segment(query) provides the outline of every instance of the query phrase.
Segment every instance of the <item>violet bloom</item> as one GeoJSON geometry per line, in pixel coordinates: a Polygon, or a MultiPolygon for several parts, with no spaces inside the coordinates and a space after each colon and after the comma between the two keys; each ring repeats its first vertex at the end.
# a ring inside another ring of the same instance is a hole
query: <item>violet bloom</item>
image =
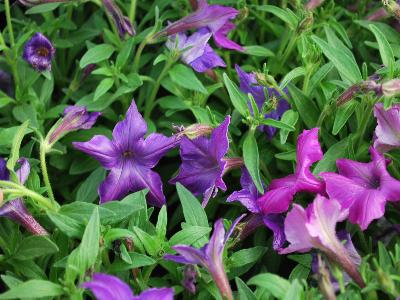
{"type": "Polygon", "coordinates": [[[222,124],[213,130],[209,139],[205,136],[201,136],[192,140],[183,135],[180,145],[180,154],[182,161],[178,175],[169,182],[174,184],[179,182],[192,192],[196,196],[203,195],[203,206],[206,206],[210,198],[215,196],[219,189],[226,191],[227,188],[222,178],[226,172],[235,167],[243,165],[242,158],[224,158],[229,149],[228,128],[230,121],[230,116],[227,116],[222,124]]]}
{"type": "Polygon", "coordinates": [[[24,60],[31,64],[34,69],[40,72],[48,70],[51,70],[51,61],[55,53],[55,49],[52,44],[44,35],[40,33],[36,33],[25,45],[23,56],[24,60]]]}
{"type": "Polygon", "coordinates": [[[208,271],[218,288],[221,294],[223,299],[233,300],[231,288],[224,268],[223,259],[223,254],[224,248],[235,227],[244,216],[243,214],[233,222],[227,233],[225,231],[222,219],[217,220],[214,225],[214,230],[208,243],[199,249],[184,245],[176,245],[172,247],[179,255],[165,255],[163,259],[174,261],[178,263],[194,265],[193,264],[200,265],[208,271]]]}
{"type": "Polygon", "coordinates": [[[368,163],[364,163],[345,159],[338,159],[336,163],[339,173],[320,173],[321,177],[324,179],[326,186],[326,191],[329,196],[338,200],[343,209],[349,209],[349,221],[360,226],[364,231],[374,219],[378,219],[384,216],[386,201],[400,201],[400,182],[392,177],[388,172],[386,167],[389,162],[385,160],[384,156],[371,146],[370,150],[372,161],[368,163]]]}
{"type": "Polygon", "coordinates": [[[158,162],[169,150],[177,145],[180,140],[175,137],[167,137],[161,134],[155,133],[150,134],[145,140],[144,137],[147,131],[147,125],[145,121],[138,111],[135,103],[133,100],[124,120],[119,122],[115,127],[112,134],[112,140],[102,135],[95,135],[89,142],[73,142],[74,147],[90,155],[97,160],[105,169],[110,170],[109,174],[99,187],[98,192],[100,196],[100,204],[112,200],[119,200],[130,192],[135,192],[144,189],[149,189],[148,199],[149,204],[160,207],[165,204],[165,197],[163,193],[161,177],[151,169],[156,166],[158,162]]]}
{"type": "Polygon", "coordinates": [[[242,190],[234,192],[228,197],[227,202],[238,201],[252,213],[253,213],[251,222],[254,223],[258,218],[260,226],[263,224],[273,231],[274,236],[273,243],[273,250],[280,250],[286,240],[285,238],[283,226],[283,216],[279,214],[271,214],[263,215],[257,203],[257,199],[261,196],[258,191],[250,175],[244,166],[242,169],[242,175],[240,181],[242,188],[242,190]]]}
{"type": "Polygon", "coordinates": [[[97,300],[173,300],[174,292],[172,288],[151,288],[146,290],[139,295],[135,297],[130,287],[130,286],[117,277],[111,275],[100,273],[94,273],[91,281],[86,282],[81,285],[81,287],[86,289],[90,289],[95,296],[97,300]]]}
{"type": "MultiPolygon", "coordinates": [[[[273,96],[276,102],[274,111],[273,109],[269,114],[265,114],[265,119],[271,118],[279,121],[286,110],[290,109],[290,105],[276,89],[272,88],[267,88],[259,84],[254,73],[247,73],[242,70],[237,64],[235,67],[239,78],[240,84],[240,90],[246,94],[250,93],[253,97],[260,112],[268,99],[269,99],[269,104],[271,104],[273,96]]],[[[276,134],[277,130],[275,127],[262,125],[257,128],[266,133],[268,138],[270,139],[276,134]]],[[[251,104],[249,101],[248,106],[252,110],[251,104]]],[[[285,93],[288,94],[288,90],[284,90],[285,93]]]]}
{"type": "Polygon", "coordinates": [[[374,148],[375,148],[382,153],[386,152],[394,148],[400,148],[400,104],[393,104],[391,108],[387,110],[384,109],[384,105],[381,103],[376,103],[374,109],[374,114],[377,119],[378,124],[375,130],[375,135],[374,148]]]}
{"type": "Polygon", "coordinates": [[[135,35],[135,31],[128,17],[124,16],[122,12],[115,2],[112,0],[103,0],[103,4],[106,9],[108,13],[112,18],[118,30],[120,38],[123,39],[125,36],[127,34],[131,36],[135,35]]]}
{"type": "Polygon", "coordinates": [[[227,38],[228,33],[235,28],[235,25],[228,20],[234,19],[238,15],[239,11],[233,8],[219,5],[208,5],[207,0],[197,0],[197,8],[195,12],[167,26],[161,33],[162,34],[172,35],[189,30],[194,29],[206,28],[213,36],[214,41],[218,47],[240,51],[244,49],[238,44],[227,38]]]}
{"type": "MultiPolygon", "coordinates": [[[[0,207],[0,216],[8,218],[18,223],[24,227],[28,231],[35,235],[48,235],[47,231],[39,224],[29,212],[25,206],[23,200],[20,198],[8,201],[0,207]]],[[[28,177],[30,172],[30,166],[28,160],[24,158],[18,160],[20,167],[16,172],[18,178],[21,184],[24,184],[28,177]]],[[[6,161],[2,158],[0,158],[0,180],[6,181],[10,180],[10,174],[6,166],[6,161]]]]}
{"type": "Polygon", "coordinates": [[[185,33],[178,33],[176,36],[169,38],[166,44],[167,48],[171,50],[177,50],[182,51],[181,58],[183,62],[189,65],[196,71],[201,73],[219,66],[224,67],[226,66],[224,62],[218,55],[210,46],[208,42],[212,34],[203,28],[197,32],[188,37],[185,33]],[[176,37],[177,36],[178,40],[176,45],[176,37]]]}
{"type": "Polygon", "coordinates": [[[257,201],[258,204],[263,214],[280,213],[287,211],[292,200],[295,194],[299,192],[307,192],[324,194],[325,189],[323,182],[315,177],[312,173],[310,169],[313,163],[322,159],[323,155],[321,147],[318,141],[318,128],[314,128],[310,130],[304,130],[302,134],[298,137],[297,150],[297,163],[295,173],[279,179],[275,179],[271,181],[268,191],[261,197],[257,201]]]}
{"type": "Polygon", "coordinates": [[[288,247],[279,251],[280,255],[294,252],[298,252],[302,253],[310,251],[313,247],[323,251],[331,261],[338,263],[355,282],[361,287],[365,286],[364,282],[351,258],[350,253],[340,241],[336,234],[336,224],[347,218],[348,214],[348,210],[343,210],[340,204],[337,200],[324,198],[318,194],[314,201],[305,210],[299,204],[294,204],[292,209],[287,215],[284,226],[286,238],[290,244],[288,247]]]}

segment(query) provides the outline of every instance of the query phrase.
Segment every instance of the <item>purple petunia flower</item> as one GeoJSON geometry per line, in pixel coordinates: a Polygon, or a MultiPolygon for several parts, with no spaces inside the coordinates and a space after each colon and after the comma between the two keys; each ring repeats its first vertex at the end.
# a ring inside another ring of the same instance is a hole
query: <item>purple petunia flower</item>
{"type": "Polygon", "coordinates": [[[339,174],[333,173],[320,173],[321,177],[324,179],[326,186],[326,191],[329,196],[338,200],[343,209],[349,209],[349,221],[360,226],[364,231],[372,221],[381,217],[384,215],[385,207],[387,201],[400,201],[400,182],[392,177],[388,172],[386,168],[387,162],[382,154],[372,147],[370,149],[372,161],[368,163],[364,163],[345,159],[339,159],[336,163],[338,168],[339,174]]]}
{"type": "Polygon", "coordinates": [[[222,124],[213,130],[209,139],[207,137],[201,136],[192,140],[184,136],[181,141],[180,146],[180,154],[182,161],[178,175],[169,182],[174,184],[179,182],[192,192],[195,196],[203,195],[203,206],[206,206],[210,198],[215,196],[219,189],[226,191],[227,188],[222,178],[226,172],[235,167],[243,165],[242,159],[238,158],[224,158],[229,149],[228,128],[230,121],[230,116],[227,116],[222,124]]]}
{"type": "Polygon", "coordinates": [[[259,207],[264,214],[279,213],[287,211],[293,198],[296,193],[305,191],[307,192],[324,194],[325,190],[324,183],[313,175],[310,170],[312,164],[322,159],[323,155],[321,147],[318,141],[318,128],[314,128],[310,130],[304,130],[303,133],[299,136],[297,146],[297,164],[295,173],[283,178],[272,180],[268,191],[261,197],[257,201],[259,207]]]}
{"type": "MultiPolygon", "coordinates": [[[[247,94],[249,93],[253,96],[259,110],[261,111],[265,103],[267,98],[271,100],[272,96],[277,99],[276,108],[268,114],[265,114],[265,119],[270,118],[277,120],[280,120],[285,111],[291,108],[290,107],[289,103],[284,99],[280,93],[273,88],[267,88],[259,84],[254,73],[247,73],[242,70],[237,64],[235,67],[239,78],[240,84],[240,90],[247,94]]],[[[262,125],[258,127],[259,130],[264,131],[269,139],[270,139],[276,134],[277,130],[275,127],[262,125]]],[[[250,109],[252,109],[250,101],[248,104],[250,109]]],[[[287,95],[288,91],[283,90],[287,95]]]]}
{"type": "Polygon", "coordinates": [[[232,223],[232,225],[226,234],[225,231],[222,219],[217,220],[214,225],[214,230],[209,242],[200,249],[198,249],[185,245],[176,245],[172,247],[179,255],[165,255],[163,259],[171,260],[179,263],[192,265],[197,264],[207,269],[221,293],[223,299],[233,300],[231,288],[224,268],[223,259],[223,254],[224,248],[235,227],[244,216],[243,214],[232,223]]]}
{"type": "Polygon", "coordinates": [[[119,122],[114,128],[111,142],[106,136],[100,135],[95,135],[89,142],[74,142],[73,145],[78,149],[90,155],[100,162],[105,169],[110,170],[109,174],[99,187],[100,203],[102,203],[113,200],[119,200],[130,192],[135,192],[146,188],[149,190],[148,199],[149,204],[161,207],[165,202],[165,197],[163,193],[161,177],[158,174],[151,170],[168,151],[179,143],[179,139],[175,137],[167,137],[161,134],[153,133],[144,139],[147,129],[147,125],[145,121],[138,111],[135,103],[133,100],[124,120],[119,122]]]}
{"type": "Polygon", "coordinates": [[[90,289],[95,296],[97,300],[173,300],[174,292],[172,288],[151,288],[146,290],[139,295],[138,296],[134,296],[132,291],[128,284],[127,284],[117,277],[111,275],[100,273],[95,273],[92,280],[82,284],[81,287],[86,289],[90,289]]]}
{"type": "Polygon", "coordinates": [[[200,72],[204,72],[208,70],[219,66],[224,67],[226,66],[223,60],[218,55],[210,46],[208,42],[212,34],[208,32],[204,27],[197,32],[188,37],[185,33],[178,33],[177,35],[169,38],[166,44],[167,48],[171,50],[176,49],[182,51],[181,58],[183,62],[191,66],[195,71],[200,72]],[[177,36],[178,42],[176,45],[176,37],[177,36]]]}
{"type": "Polygon", "coordinates": [[[382,153],[386,152],[394,148],[400,148],[400,104],[393,104],[391,108],[387,110],[384,109],[384,105],[381,103],[377,103],[374,108],[374,114],[377,119],[378,125],[375,130],[375,134],[376,138],[374,142],[374,148],[375,148],[382,153]]]}
{"type": "Polygon", "coordinates": [[[121,10],[120,9],[113,0],[103,0],[103,4],[106,9],[108,13],[112,18],[118,30],[119,35],[122,40],[125,36],[127,34],[131,36],[135,35],[135,31],[128,17],[124,16],[121,10]]]}
{"type": "MultiPolygon", "coordinates": [[[[19,198],[12,200],[8,201],[0,207],[0,216],[8,218],[22,225],[26,229],[30,232],[35,235],[48,235],[47,231],[39,224],[29,212],[25,206],[23,200],[19,198]]],[[[21,184],[24,184],[28,177],[30,172],[30,166],[28,160],[24,158],[17,160],[21,167],[15,172],[21,184]]],[[[0,158],[0,180],[4,180],[6,181],[10,180],[10,174],[6,166],[6,161],[2,158],[0,158]]]]}
{"type": "Polygon", "coordinates": [[[36,33],[25,45],[23,56],[24,60],[31,64],[34,69],[40,72],[48,70],[51,70],[51,61],[55,53],[55,49],[52,44],[44,35],[40,33],[36,33]]]}
{"type": "Polygon", "coordinates": [[[258,191],[250,175],[245,167],[242,167],[242,173],[240,181],[242,188],[242,190],[234,192],[228,197],[227,202],[238,201],[251,212],[254,214],[254,218],[261,218],[263,224],[273,231],[274,236],[273,245],[273,250],[280,250],[286,240],[285,238],[283,226],[283,216],[279,214],[271,214],[263,215],[262,212],[258,206],[257,199],[261,196],[258,191]]]}
{"type": "Polygon", "coordinates": [[[68,133],[74,131],[81,129],[89,129],[93,126],[97,119],[101,114],[100,112],[95,112],[91,113],[87,112],[86,106],[78,106],[68,106],[64,111],[64,117],[57,123],[55,128],[52,131],[49,138],[49,144],[51,145],[68,133]]]}
{"type": "Polygon", "coordinates": [[[161,33],[165,33],[168,35],[172,35],[192,29],[206,28],[213,36],[215,42],[218,47],[240,51],[244,51],[242,47],[226,37],[228,33],[235,28],[235,25],[228,20],[235,19],[239,11],[233,8],[219,5],[208,5],[207,0],[198,0],[196,11],[189,15],[167,26],[161,33]]]}

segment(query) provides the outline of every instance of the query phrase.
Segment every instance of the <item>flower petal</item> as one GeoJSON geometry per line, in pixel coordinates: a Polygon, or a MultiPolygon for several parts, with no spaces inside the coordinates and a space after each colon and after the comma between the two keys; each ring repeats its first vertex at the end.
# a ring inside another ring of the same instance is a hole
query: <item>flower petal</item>
{"type": "Polygon", "coordinates": [[[30,166],[29,161],[25,158],[21,158],[17,161],[20,165],[20,167],[16,172],[18,178],[20,183],[23,184],[24,184],[29,176],[30,172],[30,166]]]}
{"type": "Polygon", "coordinates": [[[269,214],[264,216],[263,215],[263,220],[264,224],[273,232],[274,239],[273,237],[273,249],[277,251],[282,249],[283,246],[286,240],[286,238],[284,230],[284,219],[283,215],[279,214],[269,214]]]}
{"type": "Polygon", "coordinates": [[[171,288],[152,288],[144,291],[138,296],[134,296],[134,297],[130,299],[134,300],[173,300],[174,292],[175,291],[171,288]]]}
{"type": "Polygon", "coordinates": [[[382,152],[386,152],[393,148],[397,148],[400,147],[400,104],[393,104],[391,108],[387,110],[384,109],[383,103],[376,103],[374,109],[374,114],[377,119],[378,125],[375,130],[375,134],[377,138],[374,143],[374,147],[382,152]]]}
{"type": "Polygon", "coordinates": [[[203,266],[203,267],[207,268],[207,260],[205,256],[205,253],[199,249],[194,248],[190,246],[184,245],[176,245],[171,247],[173,249],[181,255],[179,256],[167,255],[163,257],[168,260],[172,260],[175,261],[179,263],[192,264],[198,264],[203,266]]]}
{"type": "Polygon", "coordinates": [[[133,294],[131,288],[124,282],[118,278],[118,277],[100,273],[95,273],[92,280],[84,283],[81,285],[83,288],[90,289],[95,296],[96,296],[97,300],[128,300],[133,298],[133,294]]]}
{"type": "Polygon", "coordinates": [[[236,27],[233,23],[229,22],[226,22],[220,29],[215,32],[214,36],[214,40],[217,46],[222,48],[234,50],[241,52],[244,51],[244,48],[238,44],[231,40],[227,38],[227,34],[236,27]]]}

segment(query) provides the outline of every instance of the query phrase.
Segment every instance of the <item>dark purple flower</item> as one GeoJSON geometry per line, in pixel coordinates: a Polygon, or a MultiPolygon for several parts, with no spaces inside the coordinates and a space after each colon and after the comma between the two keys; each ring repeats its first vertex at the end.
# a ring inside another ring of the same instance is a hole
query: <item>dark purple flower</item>
{"type": "MultiPolygon", "coordinates": [[[[239,78],[240,84],[240,90],[247,94],[249,93],[253,96],[259,110],[261,111],[266,102],[269,101],[269,103],[275,106],[274,110],[267,114],[265,114],[265,118],[271,118],[279,121],[286,110],[290,109],[290,105],[276,89],[272,88],[267,88],[259,84],[254,73],[247,73],[242,70],[237,64],[235,67],[239,78]],[[275,105],[270,102],[276,101],[275,105]]],[[[277,130],[275,127],[262,125],[258,127],[259,130],[264,131],[269,139],[270,139],[275,135],[277,130]]],[[[250,110],[252,110],[251,103],[248,103],[250,110]]],[[[283,91],[288,94],[287,90],[283,91]]]]}
{"type": "Polygon", "coordinates": [[[219,189],[226,191],[227,188],[222,178],[225,173],[232,168],[237,166],[241,166],[244,162],[239,158],[224,158],[229,149],[228,130],[231,116],[227,116],[222,124],[213,130],[210,138],[202,136],[192,140],[184,136],[181,141],[180,146],[180,154],[182,162],[178,175],[169,182],[174,184],[177,182],[181,183],[195,195],[203,195],[203,206],[206,206],[210,198],[215,196],[219,189]]]}
{"type": "Polygon", "coordinates": [[[223,259],[223,254],[224,248],[235,227],[244,216],[243,214],[233,222],[227,233],[225,231],[222,219],[217,220],[214,225],[214,230],[209,242],[200,249],[185,245],[176,245],[172,247],[179,255],[165,255],[163,259],[171,260],[179,263],[192,265],[197,264],[207,269],[221,293],[222,297],[231,300],[233,300],[231,288],[224,268],[223,259]]]}
{"type": "MultiPolygon", "coordinates": [[[[23,200],[19,198],[12,200],[8,201],[0,207],[0,216],[8,218],[22,225],[26,229],[33,234],[38,235],[48,235],[47,231],[39,224],[29,212],[25,206],[23,200]]],[[[28,177],[30,172],[30,166],[28,160],[24,158],[18,160],[20,167],[16,172],[18,178],[21,184],[24,184],[28,177]]],[[[0,158],[0,180],[4,180],[6,181],[10,180],[10,174],[6,166],[6,161],[2,158],[0,158]]]]}
{"type": "Polygon", "coordinates": [[[343,209],[349,209],[349,221],[360,226],[364,231],[374,219],[378,219],[384,216],[386,201],[400,201],[400,182],[391,176],[387,171],[386,167],[389,162],[375,149],[371,146],[370,150],[372,161],[368,163],[359,162],[346,159],[340,159],[336,162],[339,174],[333,173],[320,173],[321,177],[324,179],[326,186],[326,191],[329,197],[337,199],[340,203],[343,209]]]}
{"type": "Polygon", "coordinates": [[[194,265],[186,265],[185,267],[183,276],[184,276],[182,284],[183,284],[184,288],[192,294],[194,295],[196,292],[196,283],[197,273],[196,269],[194,265]]]}
{"type": "Polygon", "coordinates": [[[151,288],[146,290],[139,295],[138,296],[134,296],[132,291],[128,284],[119,279],[118,277],[106,274],[100,273],[94,273],[91,281],[86,282],[81,285],[81,287],[86,289],[90,289],[95,296],[97,300],[173,300],[174,292],[172,288],[151,288]]]}
{"type": "Polygon", "coordinates": [[[264,225],[273,231],[274,236],[273,245],[273,250],[280,250],[286,240],[285,238],[283,226],[283,216],[280,214],[271,214],[263,215],[262,212],[258,206],[257,199],[261,196],[258,191],[253,181],[246,168],[242,166],[242,175],[240,180],[242,188],[242,190],[234,192],[228,197],[227,202],[239,201],[245,207],[252,213],[259,216],[262,220],[264,225]]]}
{"type": "Polygon", "coordinates": [[[166,44],[167,48],[171,50],[177,50],[182,51],[181,58],[183,62],[191,66],[195,71],[200,72],[204,72],[210,69],[215,68],[219,66],[224,67],[226,66],[224,62],[218,55],[210,46],[208,42],[212,34],[203,28],[197,32],[188,37],[185,33],[179,33],[176,35],[169,38],[166,44]],[[177,35],[178,41],[176,45],[176,37],[177,35]]]}
{"type": "Polygon", "coordinates": [[[120,37],[122,40],[125,36],[127,34],[131,36],[135,35],[135,31],[128,17],[124,16],[121,10],[120,9],[113,0],[103,0],[103,4],[107,11],[113,19],[116,26],[118,30],[120,37]]]}
{"type": "Polygon", "coordinates": [[[51,43],[44,35],[40,33],[36,33],[25,45],[23,56],[24,60],[31,64],[34,69],[41,72],[47,70],[51,70],[51,61],[55,53],[55,49],[51,43]]]}
{"type": "Polygon", "coordinates": [[[153,133],[144,139],[147,129],[147,125],[145,121],[138,111],[135,103],[133,100],[124,120],[119,122],[114,128],[111,141],[104,135],[95,135],[89,142],[74,142],[73,145],[78,149],[90,155],[100,162],[105,169],[110,170],[109,174],[99,187],[100,203],[102,203],[113,200],[119,200],[130,192],[134,192],[139,191],[145,188],[149,190],[148,199],[149,204],[161,207],[165,202],[165,197],[163,193],[161,177],[151,170],[168,151],[179,143],[179,139],[175,137],[167,137],[161,134],[153,133]]]}
{"type": "Polygon", "coordinates": [[[228,20],[230,20],[235,18],[239,12],[234,8],[218,5],[208,5],[207,0],[198,0],[198,3],[196,11],[189,15],[167,26],[162,32],[168,35],[172,35],[192,29],[206,28],[212,35],[217,46],[228,49],[243,51],[243,48],[239,45],[227,38],[228,32],[234,29],[235,25],[228,20]]]}
{"type": "Polygon", "coordinates": [[[268,191],[261,197],[257,201],[258,204],[263,214],[280,213],[287,211],[292,200],[295,194],[299,192],[307,192],[324,194],[325,190],[324,183],[313,175],[310,169],[313,163],[322,159],[323,155],[321,147],[318,141],[318,128],[314,128],[310,130],[304,130],[302,134],[299,136],[297,146],[297,164],[295,173],[283,178],[272,180],[268,191]]]}
{"type": "Polygon", "coordinates": [[[374,148],[383,153],[395,148],[400,148],[400,104],[393,104],[391,108],[387,110],[384,109],[384,105],[381,103],[377,103],[374,108],[374,114],[377,120],[378,125],[375,130],[375,135],[374,148]]]}
{"type": "Polygon", "coordinates": [[[49,139],[49,144],[52,145],[61,138],[68,133],[74,131],[81,129],[89,129],[93,126],[97,119],[101,114],[100,112],[95,112],[91,113],[87,112],[86,106],[74,106],[68,106],[64,111],[64,116],[56,125],[56,126],[51,133],[49,139]]]}

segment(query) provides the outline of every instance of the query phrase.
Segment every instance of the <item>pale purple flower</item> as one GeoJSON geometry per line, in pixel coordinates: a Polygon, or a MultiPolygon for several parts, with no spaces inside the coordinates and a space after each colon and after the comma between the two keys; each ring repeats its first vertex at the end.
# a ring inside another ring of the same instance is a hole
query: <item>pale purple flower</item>
{"type": "Polygon", "coordinates": [[[263,224],[268,227],[272,231],[274,235],[273,244],[273,249],[277,250],[281,249],[285,241],[286,241],[284,233],[283,224],[283,216],[280,214],[268,214],[264,215],[258,206],[257,199],[261,196],[258,191],[250,175],[245,167],[242,167],[242,173],[240,181],[242,190],[233,192],[228,198],[227,201],[228,202],[238,201],[252,213],[253,213],[255,218],[259,217],[263,222],[259,225],[263,224]]]}
{"type": "Polygon", "coordinates": [[[149,192],[147,197],[149,204],[161,207],[165,202],[165,197],[163,193],[161,178],[157,173],[151,170],[168,151],[179,143],[179,139],[175,137],[167,137],[161,134],[155,133],[150,134],[145,140],[144,137],[147,131],[147,125],[145,121],[138,111],[134,101],[133,100],[124,120],[117,123],[113,131],[112,140],[102,135],[95,135],[89,142],[74,142],[73,145],[78,149],[90,155],[100,162],[101,165],[110,172],[107,177],[101,184],[98,190],[100,197],[100,204],[112,200],[119,200],[130,192],[134,192],[147,188],[149,192]]]}
{"type": "Polygon", "coordinates": [[[304,130],[302,134],[299,136],[297,146],[297,163],[295,173],[279,179],[275,179],[271,181],[268,191],[261,197],[257,201],[258,205],[263,213],[263,214],[280,213],[287,211],[292,200],[295,194],[299,192],[307,192],[323,194],[325,190],[324,183],[313,175],[310,169],[313,163],[322,159],[323,155],[321,147],[318,141],[318,128],[314,128],[310,130],[304,130]]]}
{"type": "Polygon", "coordinates": [[[135,31],[128,17],[124,16],[122,12],[115,2],[113,1],[115,0],[103,0],[103,4],[106,9],[108,13],[112,18],[118,30],[119,35],[122,40],[125,36],[127,34],[131,36],[135,35],[135,31]]]}
{"type": "Polygon", "coordinates": [[[185,245],[176,245],[172,247],[179,255],[165,255],[163,259],[171,260],[178,263],[194,265],[200,265],[206,269],[207,269],[221,293],[222,297],[231,300],[233,300],[231,288],[224,268],[223,257],[223,252],[226,244],[233,231],[236,226],[245,215],[240,215],[232,224],[227,233],[226,233],[224,228],[223,219],[217,220],[214,225],[214,230],[209,242],[200,249],[185,245]]]}
{"type": "Polygon", "coordinates": [[[64,117],[57,123],[55,128],[52,131],[49,138],[49,144],[54,144],[58,140],[68,133],[74,131],[81,129],[90,129],[95,123],[97,119],[101,114],[100,112],[92,112],[94,113],[87,112],[86,106],[80,106],[74,105],[76,106],[68,106],[64,111],[64,117]]]}
{"type": "Polygon", "coordinates": [[[384,109],[384,105],[381,103],[376,103],[374,109],[374,114],[377,120],[378,125],[375,130],[375,135],[374,148],[375,148],[382,153],[386,152],[394,148],[400,148],[400,104],[393,104],[391,108],[387,110],[384,109]]]}
{"type": "Polygon", "coordinates": [[[364,163],[345,159],[338,159],[336,162],[339,174],[333,173],[321,173],[320,176],[324,179],[326,186],[326,191],[329,197],[337,199],[340,203],[343,209],[349,209],[349,221],[360,226],[364,231],[374,219],[378,219],[384,216],[386,201],[400,201],[400,182],[392,177],[388,172],[386,167],[389,162],[375,149],[371,146],[370,150],[372,161],[368,163],[364,163]]]}
{"type": "Polygon", "coordinates": [[[94,273],[91,281],[84,282],[81,287],[86,289],[90,289],[95,296],[97,300],[173,300],[174,292],[172,288],[151,288],[144,291],[139,295],[135,296],[129,285],[124,282],[116,276],[100,273],[94,273]]]}
{"type": "MultiPolygon", "coordinates": [[[[0,216],[8,218],[20,224],[27,230],[33,234],[38,235],[48,235],[47,231],[39,224],[29,212],[25,206],[23,200],[20,198],[8,201],[0,207],[0,216]]],[[[24,158],[18,160],[20,167],[16,172],[18,178],[21,184],[24,184],[28,177],[30,172],[30,166],[28,160],[24,158]]],[[[0,180],[4,180],[6,181],[10,180],[10,174],[6,166],[6,161],[2,158],[0,158],[0,180]]]]}
{"type": "Polygon", "coordinates": [[[55,49],[50,41],[43,34],[39,33],[35,33],[31,39],[25,44],[23,55],[24,60],[31,64],[34,69],[40,72],[48,70],[51,70],[51,61],[55,53],[55,49]]]}
{"type": "MultiPolygon", "coordinates": [[[[290,105],[276,89],[272,88],[267,88],[259,84],[254,73],[247,73],[242,70],[237,64],[235,67],[239,78],[240,86],[240,90],[246,94],[250,93],[254,98],[256,104],[260,112],[266,103],[271,104],[272,100],[277,102],[274,104],[275,108],[271,112],[265,115],[265,119],[271,118],[279,121],[286,110],[290,109],[290,105]]],[[[275,127],[262,125],[257,128],[266,133],[268,138],[270,139],[276,134],[277,130],[275,127]]],[[[252,109],[250,101],[248,105],[251,111],[252,109]]],[[[288,94],[287,88],[283,91],[288,94]]]]}
{"type": "Polygon", "coordinates": [[[166,44],[167,48],[171,50],[177,50],[182,51],[181,58],[183,62],[192,67],[195,71],[200,72],[204,72],[210,69],[215,68],[219,66],[224,67],[226,66],[223,60],[218,55],[211,47],[208,42],[212,35],[207,30],[203,28],[193,34],[189,36],[183,33],[179,33],[175,36],[171,36],[168,40],[166,44]],[[178,41],[175,40],[177,35],[178,41]]]}
{"type": "Polygon", "coordinates": [[[189,15],[167,26],[161,33],[164,33],[168,35],[172,35],[189,30],[194,29],[206,28],[213,36],[215,42],[218,47],[240,51],[244,51],[242,47],[226,37],[228,33],[235,28],[235,25],[228,20],[234,19],[238,15],[239,11],[233,8],[219,5],[208,5],[207,0],[198,0],[198,3],[196,11],[189,15]]]}

